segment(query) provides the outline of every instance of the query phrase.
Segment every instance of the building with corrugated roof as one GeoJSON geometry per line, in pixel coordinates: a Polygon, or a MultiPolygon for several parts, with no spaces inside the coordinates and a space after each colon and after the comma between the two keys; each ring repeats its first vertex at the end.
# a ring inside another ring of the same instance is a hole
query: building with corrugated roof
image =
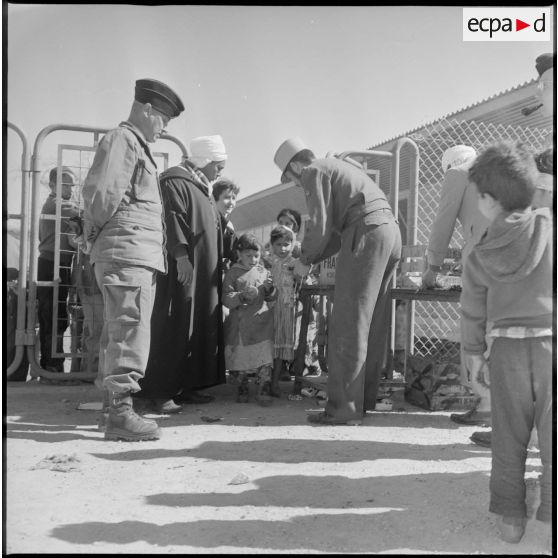
{"type": "MultiPolygon", "coordinates": [[[[419,242],[426,242],[427,230],[430,226],[437,201],[436,197],[442,177],[440,166],[441,153],[448,147],[460,143],[468,143],[479,150],[494,141],[507,137],[525,140],[537,149],[541,148],[551,133],[553,125],[552,119],[538,110],[526,115],[524,113],[541,103],[536,95],[536,80],[534,79],[494,95],[428,123],[422,125],[367,148],[371,150],[390,151],[396,140],[407,136],[418,144],[420,156],[420,180],[419,190],[427,197],[418,203],[424,205],[427,214],[419,227],[419,242]]],[[[286,206],[296,209],[305,217],[307,213],[305,197],[300,189],[291,183],[275,185],[240,200],[232,217],[237,232],[253,232],[265,243],[279,211],[286,206]]],[[[409,189],[409,178],[407,174],[406,153],[404,149],[401,154],[401,163],[399,216],[404,230],[406,224],[406,200],[409,189]]],[[[387,167],[379,169],[380,177],[386,177],[390,172],[387,167]]]]}

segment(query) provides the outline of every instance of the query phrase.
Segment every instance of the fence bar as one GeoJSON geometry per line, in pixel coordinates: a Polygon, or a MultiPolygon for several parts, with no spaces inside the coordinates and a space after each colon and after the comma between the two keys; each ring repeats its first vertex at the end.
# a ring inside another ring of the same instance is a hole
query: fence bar
{"type": "Polygon", "coordinates": [[[22,142],[21,172],[22,176],[21,181],[22,190],[21,203],[21,213],[19,217],[21,219],[20,234],[20,242],[19,265],[17,301],[17,309],[15,342],[16,350],[13,361],[7,368],[6,373],[8,378],[19,366],[22,360],[24,354],[25,336],[25,313],[27,289],[27,269],[29,238],[28,221],[29,189],[28,173],[29,171],[29,159],[27,139],[25,135],[20,128],[8,121],[7,126],[15,132],[20,138],[22,142]]]}

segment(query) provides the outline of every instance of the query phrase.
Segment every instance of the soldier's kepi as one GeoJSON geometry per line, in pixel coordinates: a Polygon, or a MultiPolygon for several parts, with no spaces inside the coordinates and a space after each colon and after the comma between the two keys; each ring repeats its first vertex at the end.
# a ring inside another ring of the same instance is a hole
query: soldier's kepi
{"type": "MultiPolygon", "coordinates": [[[[387,336],[390,305],[388,287],[400,257],[401,247],[400,231],[384,193],[364,170],[346,161],[331,157],[318,159],[300,138],[294,137],[283,142],[273,158],[282,173],[281,182],[292,181],[304,189],[310,218],[302,241],[300,261],[304,265],[318,263],[337,253],[337,260],[333,309],[330,322],[328,356],[328,399],[325,412],[309,416],[308,420],[316,424],[360,424],[366,410],[375,408],[378,385],[387,360],[387,336]]],[[[295,266],[295,273],[305,272],[301,267],[295,266]]]]}
{"type": "Polygon", "coordinates": [[[107,133],[100,141],[82,191],[84,206],[84,230],[97,282],[102,292],[105,319],[101,341],[99,369],[96,384],[103,392],[105,428],[105,438],[132,440],[157,439],[160,433],[156,423],[138,416],[133,410],[131,394],[140,390],[138,380],[144,376],[149,354],[150,334],[150,321],[155,293],[155,277],[157,272],[165,272],[163,214],[156,164],[148,145],[160,137],[169,121],[184,112],[184,105],[174,90],[162,82],[152,79],[140,79],[136,81],[134,98],[128,119],[107,133]]]}

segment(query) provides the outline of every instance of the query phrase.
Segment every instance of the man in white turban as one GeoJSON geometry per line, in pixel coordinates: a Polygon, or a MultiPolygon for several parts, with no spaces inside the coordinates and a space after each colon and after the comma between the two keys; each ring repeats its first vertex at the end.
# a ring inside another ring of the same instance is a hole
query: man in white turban
{"type": "Polygon", "coordinates": [[[456,221],[461,223],[466,244],[463,248],[463,260],[465,259],[473,245],[478,241],[486,229],[488,224],[478,209],[476,187],[468,180],[468,169],[477,155],[474,148],[464,145],[456,145],[446,150],[442,157],[441,165],[444,176],[437,213],[432,225],[427,250],[428,266],[423,275],[423,286],[430,288],[435,287],[436,274],[441,268],[454,232],[456,221]]]}
{"type": "Polygon", "coordinates": [[[231,258],[232,254],[223,251],[223,234],[220,215],[215,205],[211,185],[221,174],[227,158],[226,150],[221,135],[194,138],[190,144],[190,155],[177,166],[168,169],[161,175],[161,187],[165,214],[167,245],[168,275],[158,275],[157,291],[152,320],[151,348],[146,373],[142,381],[140,396],[146,399],[149,407],[158,412],[173,413],[180,412],[182,404],[191,403],[197,404],[210,402],[214,397],[197,391],[225,382],[224,338],[221,299],[223,268],[223,258],[231,258]]]}
{"type": "MultiPolygon", "coordinates": [[[[437,213],[431,228],[427,252],[427,267],[423,274],[422,281],[423,287],[432,288],[436,286],[436,274],[440,271],[454,232],[457,219],[461,224],[466,243],[462,248],[462,256],[461,260],[463,266],[472,248],[480,240],[489,223],[479,210],[477,190],[474,184],[469,181],[468,170],[477,156],[474,148],[466,145],[456,145],[443,152],[441,163],[442,170],[445,174],[442,186],[437,213]]],[[[477,425],[490,422],[490,394],[488,389],[477,382],[476,378],[469,378],[466,370],[462,365],[463,380],[467,382],[481,399],[475,410],[460,414],[451,414],[451,420],[460,424],[477,425]]]]}
{"type": "Polygon", "coordinates": [[[226,148],[220,135],[214,135],[210,136],[204,136],[193,139],[190,144],[190,155],[188,159],[194,166],[197,169],[202,172],[210,183],[214,182],[220,177],[221,173],[225,166],[225,162],[227,158],[226,148]]]}

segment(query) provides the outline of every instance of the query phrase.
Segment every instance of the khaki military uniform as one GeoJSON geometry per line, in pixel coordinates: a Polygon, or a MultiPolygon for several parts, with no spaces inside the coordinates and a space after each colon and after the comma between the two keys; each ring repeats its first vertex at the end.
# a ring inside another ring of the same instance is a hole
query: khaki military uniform
{"type": "Polygon", "coordinates": [[[387,199],[381,190],[364,171],[344,161],[329,158],[316,160],[302,171],[301,182],[306,198],[310,219],[302,242],[300,259],[305,264],[316,263],[338,252],[333,305],[328,332],[328,398],[326,413],[340,420],[360,419],[365,411],[374,409],[379,382],[387,360],[387,340],[390,305],[389,292],[390,284],[401,254],[401,236],[387,199]]]}
{"type": "Polygon", "coordinates": [[[92,165],[83,186],[84,212],[84,234],[97,282],[102,291],[104,304],[104,323],[100,346],[100,366],[104,387],[115,392],[140,391],[138,380],[143,377],[149,354],[150,336],[150,321],[155,293],[155,276],[157,271],[166,272],[166,260],[164,252],[164,235],[163,212],[156,164],[143,134],[129,122],[122,122],[118,127],[108,132],[100,142],[92,165]]]}

